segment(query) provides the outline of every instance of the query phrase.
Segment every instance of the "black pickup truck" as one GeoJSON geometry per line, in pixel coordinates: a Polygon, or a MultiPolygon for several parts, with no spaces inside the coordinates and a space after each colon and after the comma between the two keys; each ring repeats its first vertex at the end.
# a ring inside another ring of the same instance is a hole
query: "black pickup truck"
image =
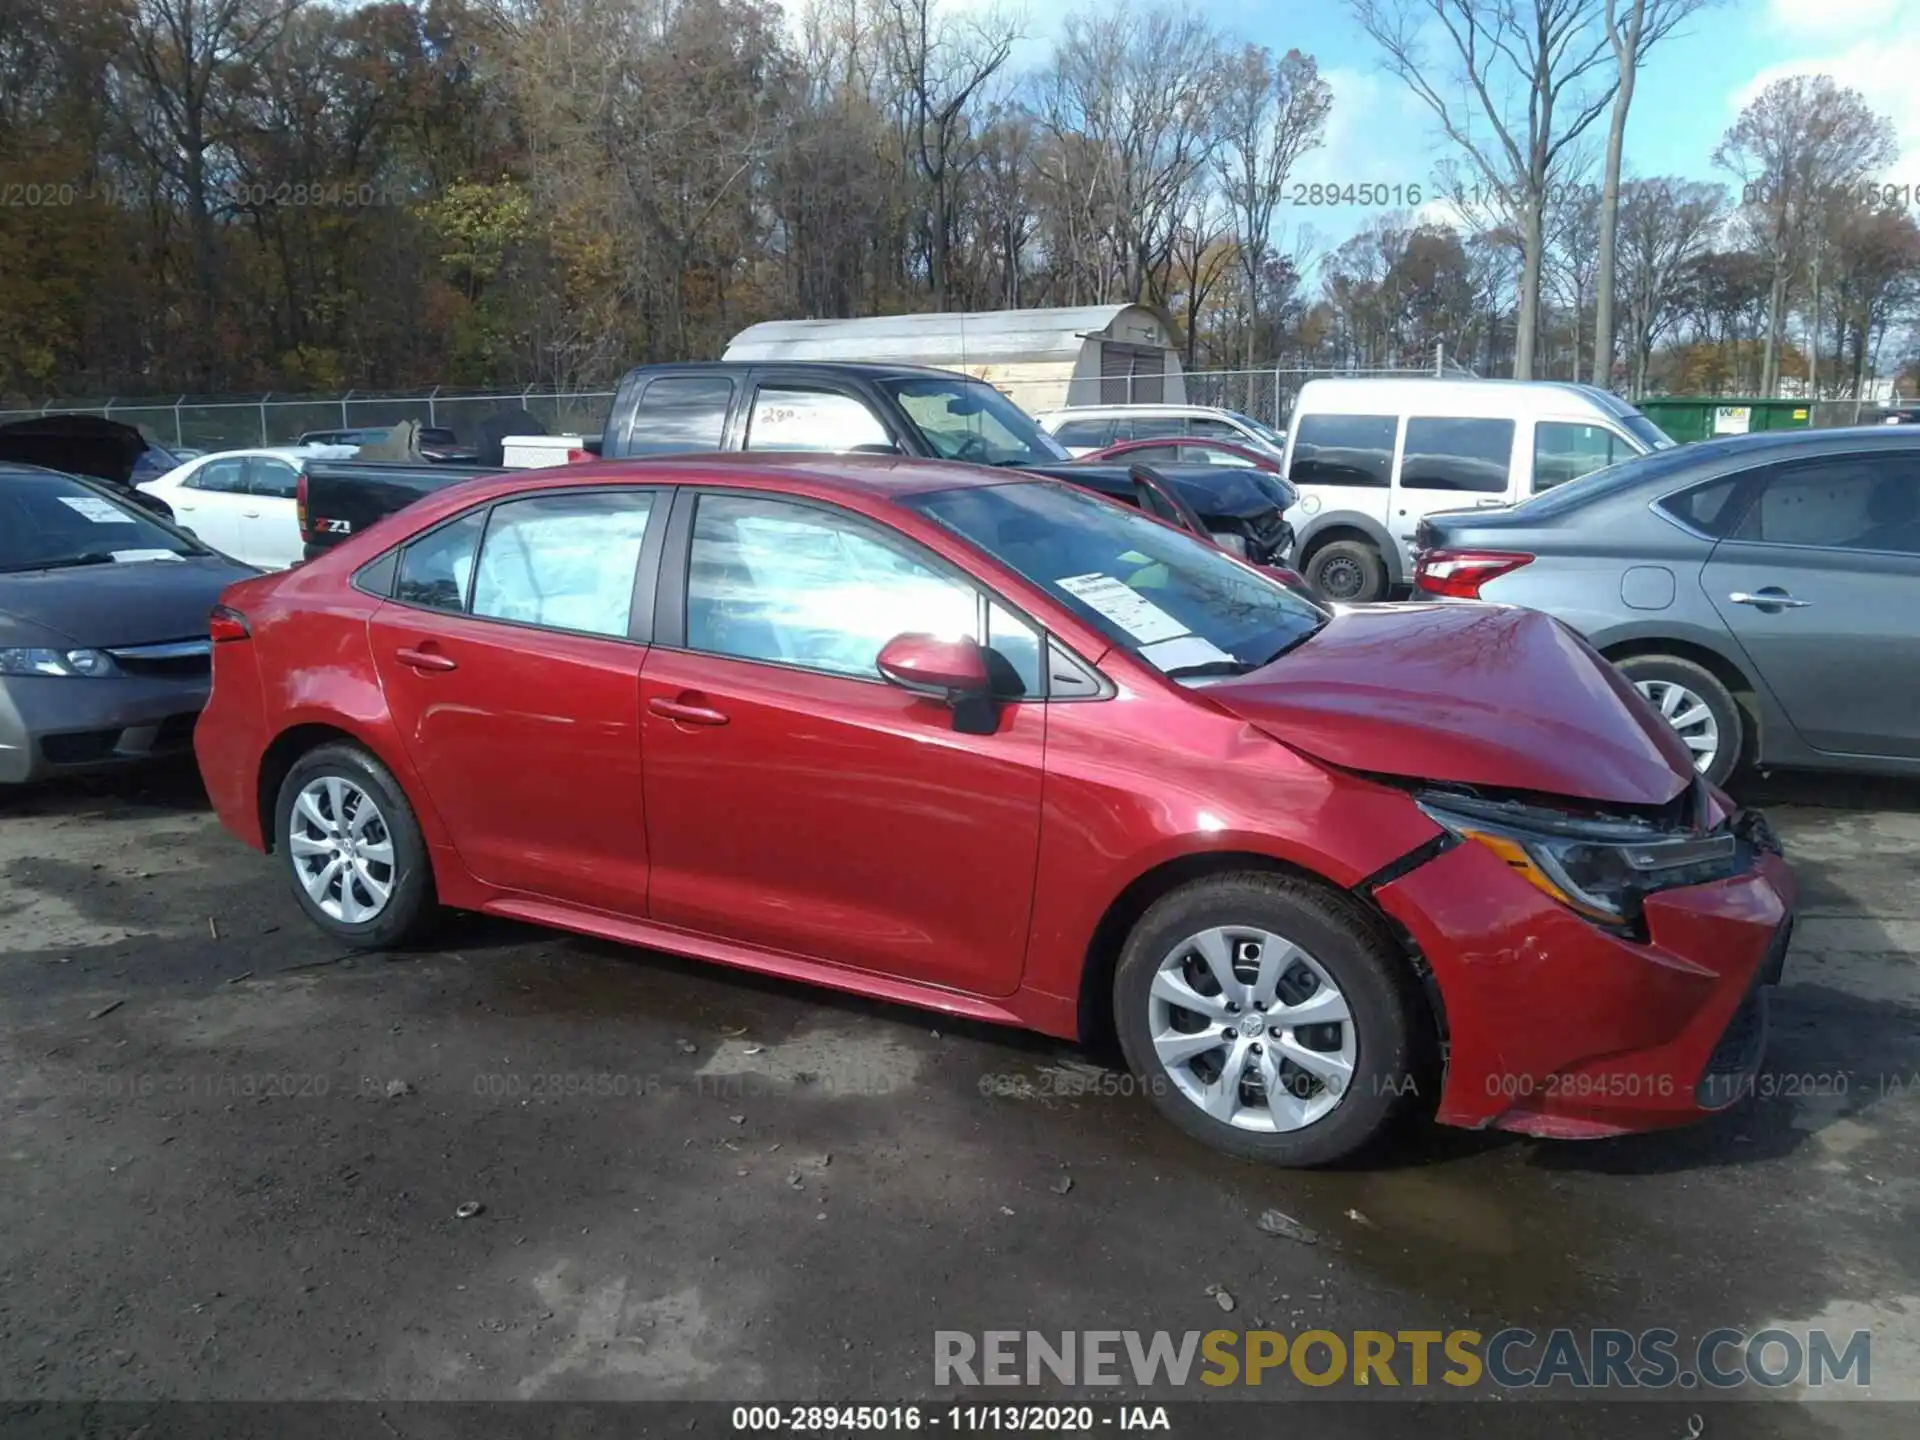
{"type": "MultiPolygon", "coordinates": [[[[1143,476],[1136,467],[1075,462],[1033,420],[991,385],[951,371],[917,367],[817,362],[782,364],[704,362],[642,366],[624,376],[597,450],[602,459],[616,459],[730,451],[851,451],[954,460],[1047,474],[1147,508],[1169,520],[1202,525],[1215,541],[1256,564],[1285,566],[1293,535],[1283,515],[1295,496],[1289,483],[1255,469],[1219,466],[1163,466],[1143,476]]],[[[464,479],[500,472],[470,465],[376,463],[316,460],[306,462],[300,486],[300,525],[308,559],[430,492],[464,479]]]]}

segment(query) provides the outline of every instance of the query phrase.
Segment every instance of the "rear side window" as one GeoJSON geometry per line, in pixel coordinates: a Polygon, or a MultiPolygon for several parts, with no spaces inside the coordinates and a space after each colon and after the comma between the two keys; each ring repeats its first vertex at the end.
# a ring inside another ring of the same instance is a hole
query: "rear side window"
{"type": "Polygon", "coordinates": [[[891,446],[892,438],[870,408],[858,398],[832,391],[762,386],[755,396],[744,448],[751,450],[790,450],[844,452],[863,446],[891,446]]]}
{"type": "Polygon", "coordinates": [[[1136,416],[1130,420],[1130,438],[1137,440],[1176,437],[1186,434],[1188,423],[1184,416],[1136,416]]]}
{"type": "Polygon", "coordinates": [[[1540,420],[1535,427],[1533,488],[1537,493],[1610,465],[1635,453],[1610,429],[1598,425],[1540,420]]]}
{"type": "Polygon", "coordinates": [[[1396,417],[1315,414],[1301,417],[1296,434],[1289,478],[1297,485],[1320,485],[1383,488],[1388,487],[1397,422],[1396,417]]]}
{"type": "Polygon", "coordinates": [[[656,378],[647,384],[637,403],[629,431],[627,449],[629,455],[668,454],[719,450],[733,393],[733,381],[723,376],[671,376],[656,378]]]}
{"type": "Polygon", "coordinates": [[[1082,419],[1063,422],[1053,433],[1056,439],[1064,446],[1098,448],[1105,446],[1113,429],[1113,422],[1109,420],[1082,419]]]}
{"type": "Polygon", "coordinates": [[[298,473],[295,468],[281,461],[263,457],[255,457],[250,462],[249,490],[254,495],[273,498],[294,499],[297,494],[298,473]]]}
{"type": "Polygon", "coordinates": [[[437,610],[464,612],[474,563],[484,523],[485,511],[475,511],[442,526],[408,545],[402,553],[394,596],[397,601],[437,610]]]}
{"type": "Polygon", "coordinates": [[[217,493],[246,493],[246,459],[241,457],[212,461],[198,468],[184,481],[186,488],[217,493]]]}
{"type": "Polygon", "coordinates": [[[1408,420],[1401,470],[1402,488],[1451,492],[1504,493],[1508,485],[1515,428],[1513,420],[1419,417],[1408,420]]]}
{"type": "Polygon", "coordinates": [[[653,502],[652,495],[641,491],[528,497],[496,506],[488,523],[473,588],[472,615],[616,638],[628,637],[636,572],[653,502]]]}

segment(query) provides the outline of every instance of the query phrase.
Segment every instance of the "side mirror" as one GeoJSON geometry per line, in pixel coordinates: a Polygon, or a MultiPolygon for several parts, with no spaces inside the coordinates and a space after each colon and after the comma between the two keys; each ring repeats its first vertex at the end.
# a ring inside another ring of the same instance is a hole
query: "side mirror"
{"type": "Polygon", "coordinates": [[[927,634],[907,633],[895,637],[882,648],[876,663],[881,675],[893,684],[914,693],[951,701],[991,691],[985,652],[973,639],[943,640],[927,634]]]}

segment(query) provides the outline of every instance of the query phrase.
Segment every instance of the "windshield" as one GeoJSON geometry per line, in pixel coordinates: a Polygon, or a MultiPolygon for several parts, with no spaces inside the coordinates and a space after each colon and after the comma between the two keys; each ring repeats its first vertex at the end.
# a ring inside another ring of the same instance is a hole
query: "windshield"
{"type": "Polygon", "coordinates": [[[1241,674],[1270,662],[1320,629],[1328,615],[1296,592],[1236,562],[1208,543],[1149,520],[1138,512],[1073,487],[1044,481],[941,490],[902,501],[951,529],[1044,590],[1109,639],[1170,676],[1181,679],[1241,674]]]}
{"type": "Polygon", "coordinates": [[[1636,439],[1654,451],[1673,448],[1678,444],[1657,425],[1637,410],[1631,410],[1620,417],[1623,427],[1636,439]]]}
{"type": "Polygon", "coordinates": [[[137,507],[62,474],[0,474],[0,574],[85,565],[169,561],[210,551],[154,520],[137,507]]]}
{"type": "Polygon", "coordinates": [[[1228,412],[1236,421],[1246,427],[1268,445],[1279,451],[1285,451],[1285,436],[1272,428],[1253,418],[1238,412],[1228,412]]]}
{"type": "Polygon", "coordinates": [[[893,396],[939,458],[1012,467],[1043,464],[1071,458],[1069,452],[994,387],[978,381],[932,376],[883,382],[881,387],[893,396]]]}

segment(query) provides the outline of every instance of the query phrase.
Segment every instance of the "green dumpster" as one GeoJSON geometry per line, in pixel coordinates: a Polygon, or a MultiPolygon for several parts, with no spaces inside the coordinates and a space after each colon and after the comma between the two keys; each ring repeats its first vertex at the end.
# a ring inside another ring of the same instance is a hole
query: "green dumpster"
{"type": "Polygon", "coordinates": [[[1639,401],[1638,409],[1675,440],[1684,443],[1728,435],[1810,427],[1812,412],[1810,402],[1790,399],[1661,396],[1639,401]]]}

